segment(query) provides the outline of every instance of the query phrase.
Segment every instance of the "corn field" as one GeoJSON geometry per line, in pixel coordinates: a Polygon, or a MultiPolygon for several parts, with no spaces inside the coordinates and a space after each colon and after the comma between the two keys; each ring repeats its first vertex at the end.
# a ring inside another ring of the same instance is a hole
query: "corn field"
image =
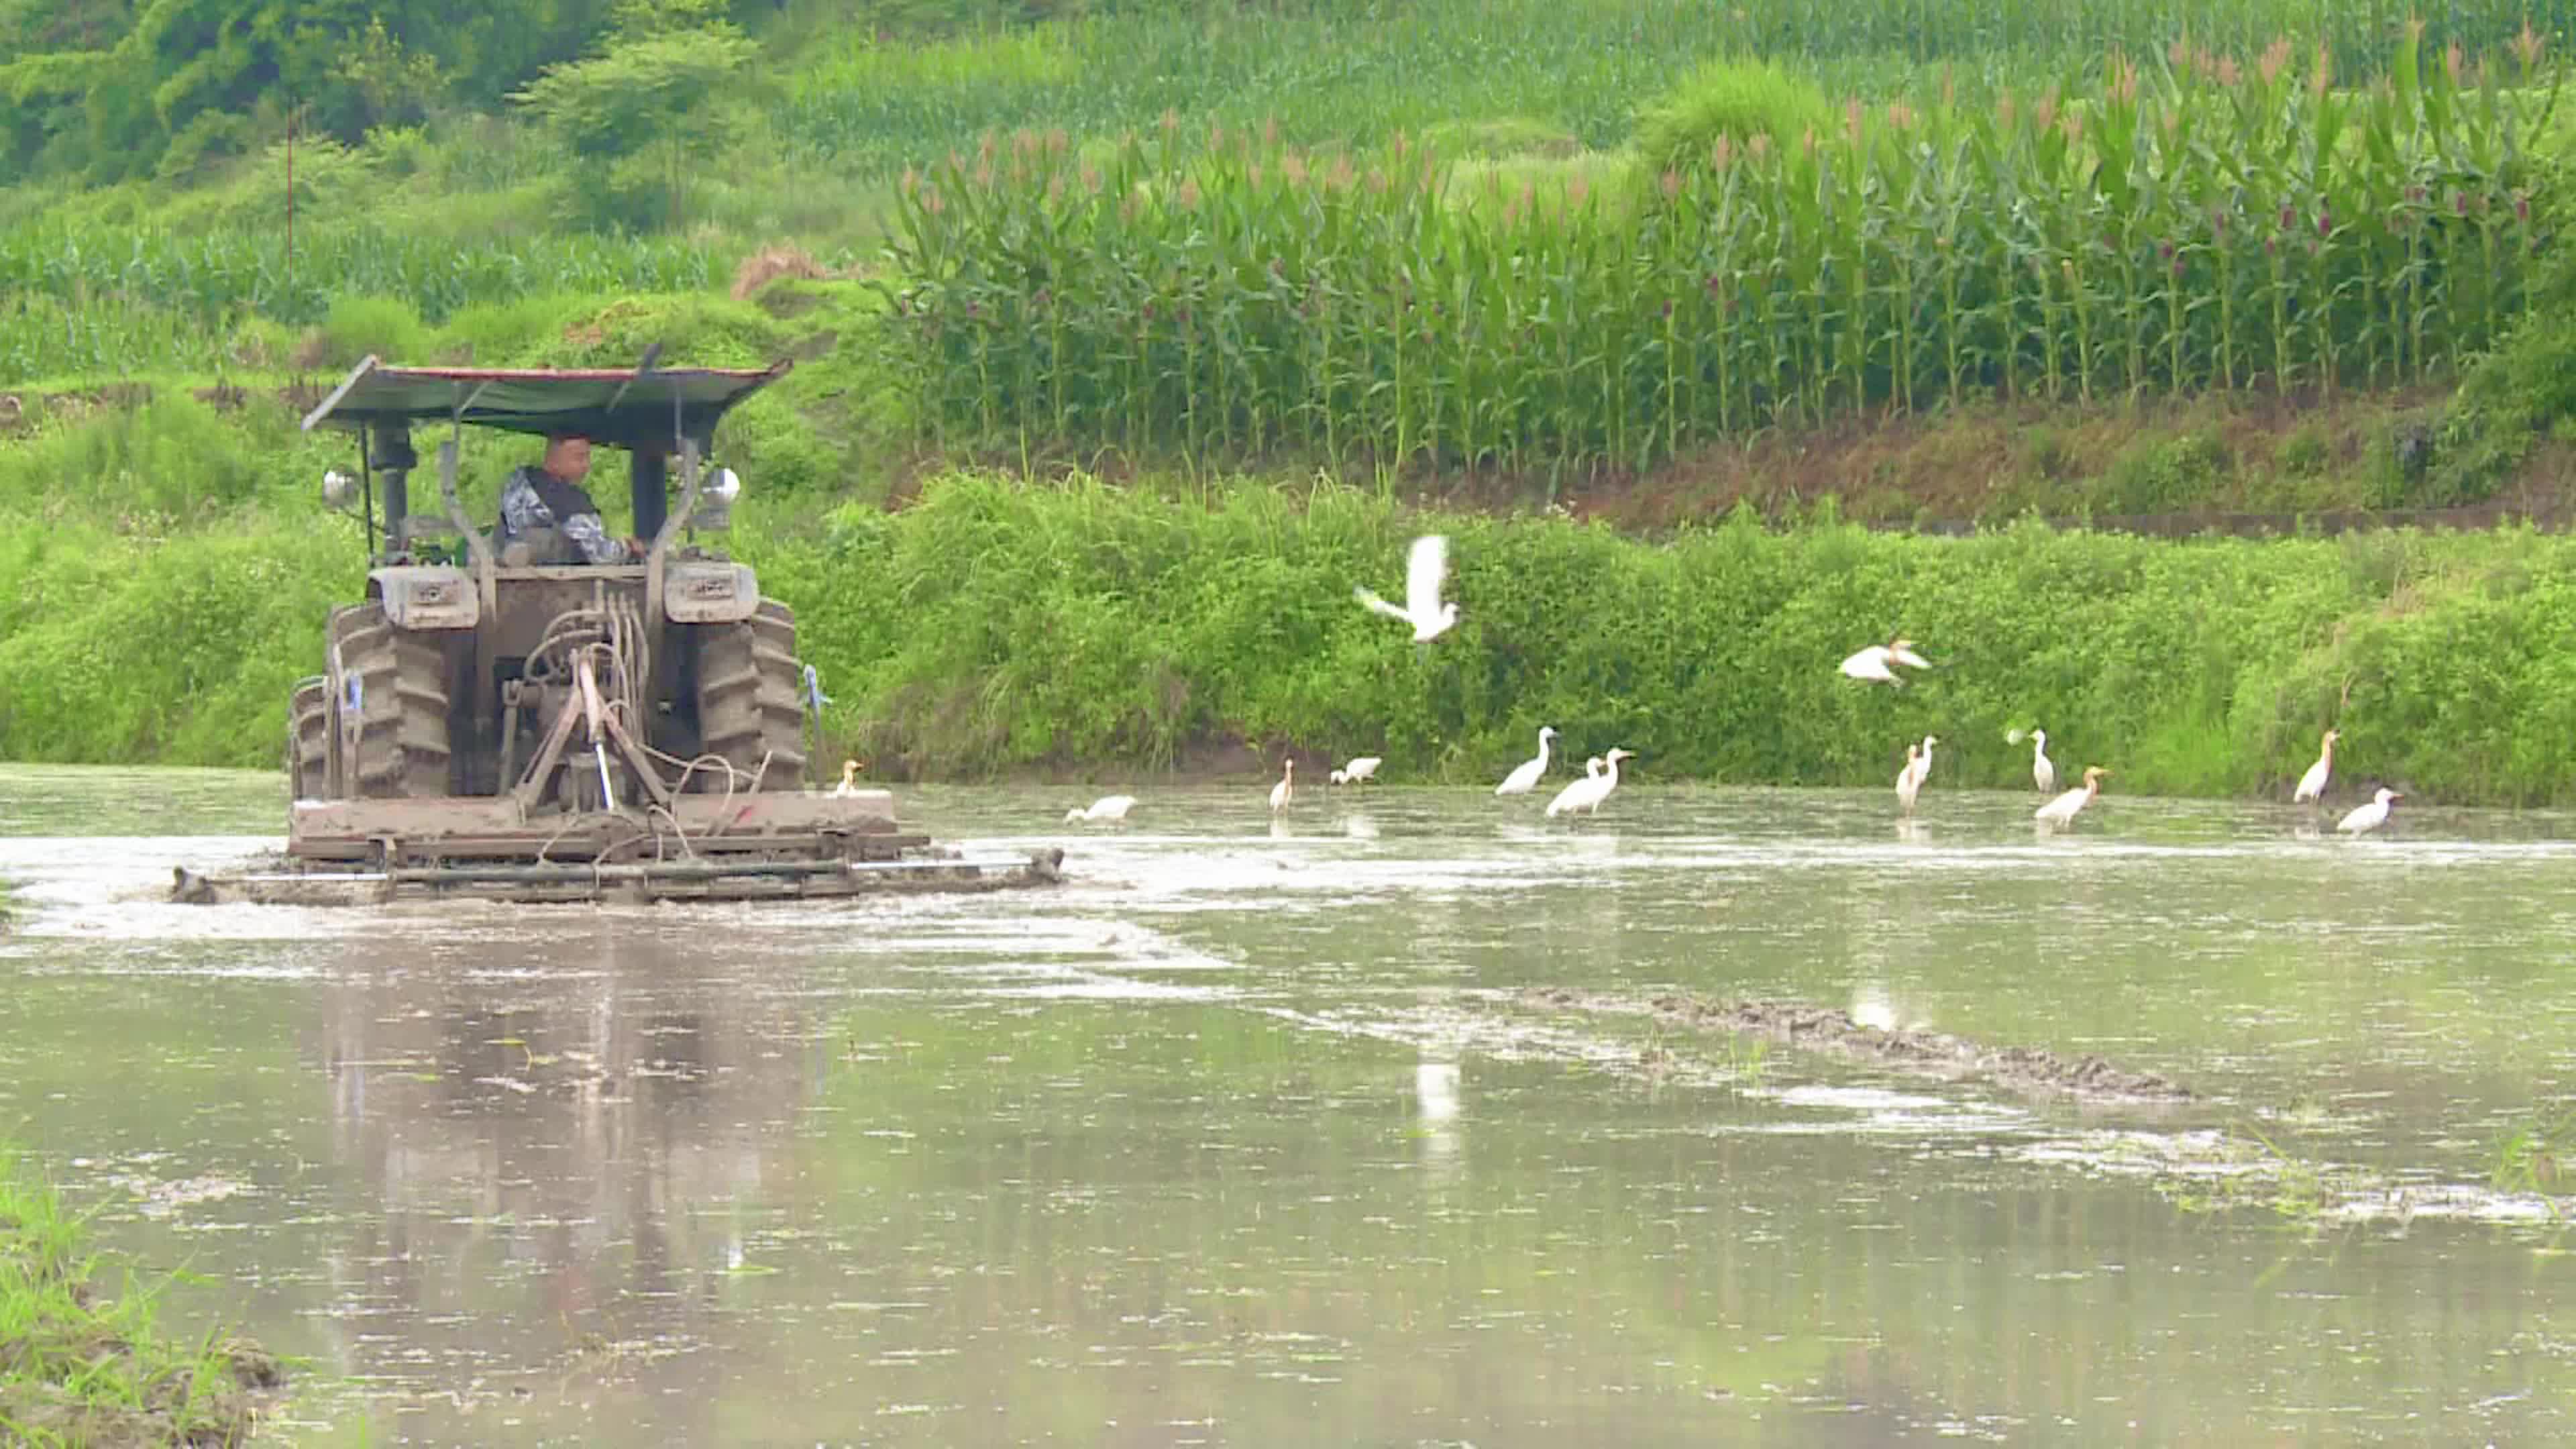
{"type": "Polygon", "coordinates": [[[243,318],[258,317],[292,328],[318,324],[336,296],[369,296],[401,300],[433,326],[468,304],[506,302],[533,295],[708,290],[730,275],[731,252],[676,240],[577,236],[495,240],[477,246],[365,227],[310,228],[298,235],[291,255],[280,230],[189,236],[153,231],[120,231],[105,241],[53,226],[0,233],[0,379],[124,373],[155,368],[212,366],[222,361],[228,336],[243,318]]]}
{"type": "Polygon", "coordinates": [[[1957,107],[1848,109],[1841,134],[1717,143],[1703,164],[1662,174],[1624,211],[1572,182],[1562,195],[1452,196],[1441,160],[1397,141],[1368,158],[1308,156],[1255,135],[1187,134],[1175,118],[1093,168],[1052,134],[993,138],[903,186],[891,342],[924,361],[925,408],[949,439],[986,446],[1256,453],[1281,445],[1395,466],[1640,467],[1704,441],[1886,405],[1908,410],[1985,395],[2089,400],[2154,390],[2379,386],[2446,373],[2532,304],[2526,277],[2548,230],[2524,147],[2556,97],[2537,80],[2540,43],[2526,36],[2509,64],[2401,51],[2386,82],[2351,92],[2279,43],[2246,63],[2179,49],[2153,68],[2111,60],[2097,92],[1957,107]]]}
{"type": "Polygon", "coordinates": [[[2036,88],[2108,52],[2155,53],[2179,35],[2208,50],[2250,55],[2284,34],[2304,51],[2322,43],[2341,77],[2374,80],[2386,70],[2410,13],[2429,21],[2428,42],[2478,49],[2504,44],[2528,22],[2546,37],[2576,24],[2576,0],[2452,0],[2430,8],[2399,0],[2041,0],[1872,0],[1844,5],[1789,0],[1502,0],[1313,0],[1309,3],[1093,5],[1087,16],[915,45],[884,44],[859,29],[799,60],[772,115],[781,137],[817,165],[887,176],[989,128],[1062,127],[1078,137],[1147,126],[1166,108],[1245,129],[1276,113],[1292,143],[1381,138],[1443,122],[1512,115],[1537,118],[1594,147],[1612,147],[1628,134],[1634,109],[1712,55],[1790,57],[1836,94],[1911,99],[1928,69],[1948,64],[1965,83],[2036,88]]]}

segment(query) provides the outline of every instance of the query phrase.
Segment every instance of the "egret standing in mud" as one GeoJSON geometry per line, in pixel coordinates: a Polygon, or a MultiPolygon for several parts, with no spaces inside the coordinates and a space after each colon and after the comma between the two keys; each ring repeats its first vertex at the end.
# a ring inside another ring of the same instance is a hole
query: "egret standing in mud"
{"type": "Polygon", "coordinates": [[[2056,783],[2056,774],[2052,763],[2045,752],[2047,737],[2043,729],[2035,729],[2031,732],[2034,743],[2033,768],[2033,778],[2038,791],[2045,794],[2053,790],[2056,783]]]}
{"type": "Polygon", "coordinates": [[[2323,733],[2320,756],[2302,777],[2294,790],[2293,803],[2306,803],[2318,801],[2331,776],[2333,749],[2339,737],[2339,729],[2328,729],[2323,733]]]}
{"type": "Polygon", "coordinates": [[[1287,808],[1293,799],[1293,757],[1283,760],[1283,776],[1273,787],[1269,795],[1269,807],[1274,814],[1287,808]]]}
{"type": "Polygon", "coordinates": [[[1913,651],[1910,641],[1899,635],[1883,646],[1872,646],[1848,656],[1838,667],[1845,676],[1864,682],[1882,683],[1901,688],[1906,681],[1895,673],[1891,666],[1901,664],[1911,668],[1930,668],[1929,661],[1913,651]]]}
{"type": "Polygon", "coordinates": [[[1512,770],[1493,792],[1498,796],[1529,793],[1544,774],[1550,759],[1550,743],[1557,735],[1553,728],[1543,726],[1539,732],[1539,754],[1533,759],[1525,762],[1512,770]]]}
{"type": "Polygon", "coordinates": [[[2344,816],[2337,826],[2337,830],[2357,837],[2380,827],[2389,818],[2391,802],[2404,797],[2401,793],[2380,787],[2371,802],[2357,807],[2344,816]]]}
{"type": "Polygon", "coordinates": [[[2098,780],[2111,772],[2101,767],[2088,767],[2083,775],[2084,786],[2065,792],[2035,811],[2035,819],[2043,825],[2056,826],[2070,825],[2076,816],[2098,793],[2098,780]]]}
{"type": "Polygon", "coordinates": [[[1896,779],[1895,786],[1902,814],[1911,817],[1923,779],[1918,773],[1919,746],[1908,743],[1906,762],[1896,779]]]}
{"type": "Polygon", "coordinates": [[[1090,806],[1068,810],[1064,820],[1068,823],[1105,821],[1113,823],[1123,823],[1136,802],[1135,796],[1116,794],[1102,797],[1094,801],[1090,806]]]}
{"type": "Polygon", "coordinates": [[[838,798],[854,797],[860,792],[854,780],[856,773],[865,767],[863,763],[852,758],[845,760],[840,780],[831,792],[832,796],[838,798]]]}
{"type": "Polygon", "coordinates": [[[1623,748],[1613,747],[1601,760],[1603,771],[1571,783],[1562,789],[1546,808],[1545,814],[1550,817],[1580,809],[1596,815],[1598,808],[1619,783],[1618,762],[1634,755],[1623,748]]]}
{"type": "Polygon", "coordinates": [[[1399,608],[1364,587],[1354,587],[1354,596],[1369,609],[1412,624],[1416,643],[1428,642],[1455,625],[1459,613],[1455,602],[1442,603],[1439,596],[1446,572],[1446,538],[1441,535],[1424,535],[1413,540],[1408,556],[1405,605],[1399,608]]]}
{"type": "Polygon", "coordinates": [[[1348,761],[1344,767],[1331,771],[1328,778],[1330,784],[1356,783],[1372,779],[1382,763],[1382,757],[1357,757],[1348,761]]]}

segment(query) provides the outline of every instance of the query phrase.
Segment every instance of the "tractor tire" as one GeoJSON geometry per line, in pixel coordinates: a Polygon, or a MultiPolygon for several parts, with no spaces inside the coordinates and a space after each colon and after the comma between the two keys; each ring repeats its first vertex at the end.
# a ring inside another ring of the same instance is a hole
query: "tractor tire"
{"type": "Polygon", "coordinates": [[[290,779],[290,801],[320,798],[327,781],[329,738],[331,715],[328,677],[313,677],[300,682],[291,694],[287,730],[286,761],[290,779]]]}
{"type": "Polygon", "coordinates": [[[339,609],[331,619],[335,713],[347,710],[348,679],[355,676],[361,689],[355,758],[344,763],[357,798],[440,798],[453,794],[449,722],[451,702],[445,644],[439,636],[393,629],[378,603],[339,609]]]}
{"type": "MultiPolygon", "coordinates": [[[[764,598],[752,619],[738,623],[701,626],[696,663],[696,707],[701,752],[719,757],[745,775],[761,771],[758,788],[767,792],[802,789],[806,767],[793,616],[784,604],[764,598]]],[[[690,775],[690,790],[722,794],[728,786],[722,773],[702,769],[690,775]]]]}

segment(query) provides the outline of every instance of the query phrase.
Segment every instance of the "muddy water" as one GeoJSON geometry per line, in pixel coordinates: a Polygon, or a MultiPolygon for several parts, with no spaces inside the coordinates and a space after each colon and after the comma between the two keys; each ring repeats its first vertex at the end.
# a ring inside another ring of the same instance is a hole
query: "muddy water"
{"type": "Polygon", "coordinates": [[[2576,821],[2407,808],[2383,839],[2322,839],[2305,811],[2108,798],[2068,836],[2035,837],[2026,798],[1932,792],[1905,828],[1878,795],[1624,788],[1596,820],[1548,825],[1534,802],[1392,787],[1309,793],[1275,824],[1257,787],[1145,792],[1127,829],[1057,825],[1077,791],[905,790],[907,815],[946,840],[1065,843],[1081,881],[1051,894],[791,909],[401,907],[379,913],[155,904],[171,862],[211,865],[269,844],[280,788],[250,774],[0,771],[0,874],[18,881],[19,931],[0,940],[0,1123],[97,1216],[104,1244],[189,1273],[167,1310],[184,1324],[228,1316],[309,1364],[273,1433],[308,1443],[1878,1444],[1958,1437],[2016,1443],[2536,1443],[2576,1433],[2576,1315],[2552,1201],[2500,1167],[2508,1135],[2576,1101],[2576,821]],[[1872,1021],[2105,1058],[2189,1085],[2184,1105],[2103,1105],[1676,1026],[1630,1007],[1666,992],[1815,1001],[1872,1021]]]}

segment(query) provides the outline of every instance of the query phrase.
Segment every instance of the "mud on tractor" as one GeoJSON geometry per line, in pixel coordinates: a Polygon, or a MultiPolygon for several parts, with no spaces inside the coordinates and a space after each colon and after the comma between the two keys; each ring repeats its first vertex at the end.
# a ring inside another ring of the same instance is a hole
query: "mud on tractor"
{"type": "Polygon", "coordinates": [[[650,351],[636,369],[533,371],[359,364],[302,422],[356,432],[361,473],[326,477],[326,503],[364,518],[371,558],[365,601],[333,609],[324,632],[324,669],[293,688],[285,743],[291,790],[287,866],[265,891],[180,870],[179,897],[315,899],[314,887],[342,881],[379,900],[402,888],[538,899],[841,895],[905,884],[986,885],[1052,875],[1061,853],[1014,863],[998,876],[897,828],[891,795],[882,789],[808,789],[807,707],[818,692],[798,661],[794,614],[762,594],[752,568],[695,539],[725,526],[741,485],[730,469],[708,467],[714,430],[728,410],[789,370],[662,369],[650,351]],[[458,497],[458,455],[470,428],[539,439],[569,432],[627,454],[636,562],[589,564],[544,528],[499,545],[458,497]],[[436,507],[415,507],[416,425],[446,431],[436,448],[436,507]]]}

